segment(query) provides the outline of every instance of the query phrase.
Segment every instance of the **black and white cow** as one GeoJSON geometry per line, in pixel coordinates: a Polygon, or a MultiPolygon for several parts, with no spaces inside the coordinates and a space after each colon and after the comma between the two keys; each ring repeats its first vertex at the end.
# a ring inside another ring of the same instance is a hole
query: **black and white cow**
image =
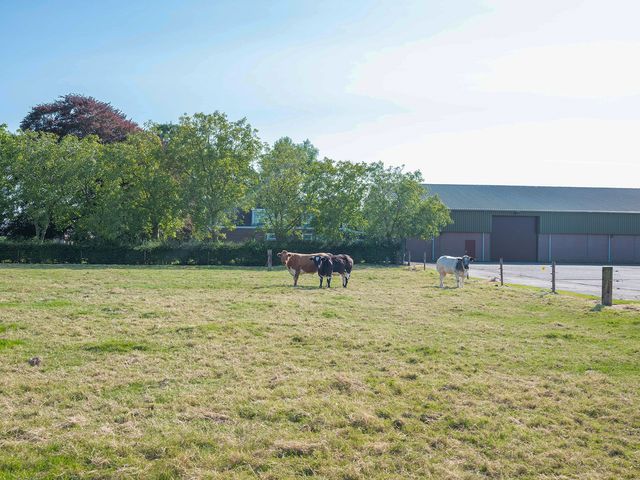
{"type": "Polygon", "coordinates": [[[320,283],[319,287],[322,288],[323,280],[326,276],[327,280],[327,287],[330,288],[330,284],[331,282],[334,265],[331,256],[313,255],[315,256],[310,257],[313,262],[317,268],[317,272],[320,279],[320,283]]]}
{"type": "Polygon", "coordinates": [[[444,289],[444,277],[448,274],[454,274],[456,278],[456,283],[459,288],[463,287],[465,276],[468,278],[468,274],[470,262],[474,260],[474,259],[466,254],[462,257],[442,256],[437,259],[436,268],[440,276],[440,287],[444,289]]]}
{"type": "Polygon", "coordinates": [[[353,259],[349,255],[343,254],[337,255],[331,255],[330,257],[333,263],[333,272],[341,275],[343,287],[346,288],[352,271],[353,265],[353,259]]]}

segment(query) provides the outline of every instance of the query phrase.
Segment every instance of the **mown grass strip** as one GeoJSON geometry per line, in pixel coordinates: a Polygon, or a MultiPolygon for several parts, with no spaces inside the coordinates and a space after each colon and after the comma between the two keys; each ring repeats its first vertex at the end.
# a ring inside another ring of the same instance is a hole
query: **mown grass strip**
{"type": "Polygon", "coordinates": [[[8,349],[15,346],[22,345],[25,343],[23,340],[17,339],[8,339],[0,338],[0,350],[8,349]]]}

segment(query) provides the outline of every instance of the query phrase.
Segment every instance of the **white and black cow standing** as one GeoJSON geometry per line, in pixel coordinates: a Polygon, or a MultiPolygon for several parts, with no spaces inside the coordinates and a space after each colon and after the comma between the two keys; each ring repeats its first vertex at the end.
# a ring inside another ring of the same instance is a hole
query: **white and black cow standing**
{"type": "Polygon", "coordinates": [[[320,279],[320,283],[319,287],[322,288],[323,280],[326,276],[327,280],[327,287],[330,288],[333,270],[333,264],[332,259],[328,256],[324,256],[316,255],[310,258],[316,266],[318,275],[320,279]]]}
{"type": "Polygon", "coordinates": [[[442,256],[437,259],[436,268],[440,276],[440,288],[444,288],[444,277],[448,274],[455,274],[457,287],[463,287],[465,276],[468,278],[469,264],[474,259],[466,254],[462,257],[442,256]]]}
{"type": "Polygon", "coordinates": [[[331,259],[333,264],[333,272],[341,275],[343,287],[346,288],[348,284],[350,278],[354,263],[352,258],[348,255],[344,254],[340,254],[336,255],[331,255],[331,259]]]}

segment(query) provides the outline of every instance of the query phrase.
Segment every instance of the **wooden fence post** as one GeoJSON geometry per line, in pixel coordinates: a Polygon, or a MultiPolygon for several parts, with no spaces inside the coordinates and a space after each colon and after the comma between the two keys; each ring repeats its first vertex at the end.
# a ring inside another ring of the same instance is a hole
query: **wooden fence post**
{"type": "Polygon", "coordinates": [[[502,287],[504,285],[503,268],[503,259],[501,256],[500,261],[500,283],[502,287]]]}
{"type": "Polygon", "coordinates": [[[556,263],[554,260],[552,263],[552,293],[556,293],[556,263]]]}
{"type": "Polygon", "coordinates": [[[427,252],[425,249],[424,253],[423,264],[423,269],[426,270],[427,258],[427,252]]]}
{"type": "Polygon", "coordinates": [[[407,265],[410,266],[411,264],[411,252],[409,249],[407,252],[408,258],[407,265]]]}
{"type": "Polygon", "coordinates": [[[613,305],[612,304],[613,276],[613,267],[606,266],[602,268],[602,297],[601,301],[602,305],[609,306],[613,305]]]}
{"type": "Polygon", "coordinates": [[[272,249],[268,249],[267,252],[267,267],[270,272],[272,269],[272,249]]]}

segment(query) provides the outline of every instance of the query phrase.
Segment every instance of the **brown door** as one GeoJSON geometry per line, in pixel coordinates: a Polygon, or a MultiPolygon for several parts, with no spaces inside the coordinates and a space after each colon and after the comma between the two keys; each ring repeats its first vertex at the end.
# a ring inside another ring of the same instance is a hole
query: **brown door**
{"type": "Polygon", "coordinates": [[[476,241],[474,240],[465,240],[465,255],[467,255],[474,258],[476,257],[476,241]]]}
{"type": "Polygon", "coordinates": [[[502,257],[504,261],[527,262],[533,262],[537,261],[537,217],[521,216],[493,216],[492,221],[491,246],[491,260],[497,261],[502,257]]]}

